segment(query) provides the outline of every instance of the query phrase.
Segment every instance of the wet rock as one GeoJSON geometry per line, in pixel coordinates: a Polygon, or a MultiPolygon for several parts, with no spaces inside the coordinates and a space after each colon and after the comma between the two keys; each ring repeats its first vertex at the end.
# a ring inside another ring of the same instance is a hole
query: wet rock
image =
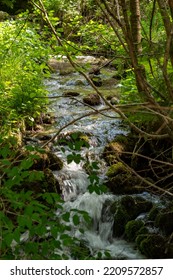
{"type": "MultiPolygon", "coordinates": [[[[114,216],[113,233],[115,237],[119,237],[125,233],[125,228],[128,222],[133,220],[137,218],[139,215],[145,211],[149,211],[150,208],[151,210],[152,204],[144,199],[143,200],[143,204],[144,202],[149,206],[140,205],[141,201],[139,202],[138,198],[127,195],[128,196],[124,196],[118,201],[113,202],[111,206],[110,207],[110,211],[114,216]]],[[[142,225],[139,229],[143,226],[144,226],[144,222],[142,222],[142,224],[140,222],[138,223],[142,225]]]]}
{"type": "Polygon", "coordinates": [[[141,220],[131,220],[133,221],[129,221],[125,226],[125,231],[126,239],[129,241],[133,241],[131,242],[135,241],[136,238],[140,229],[144,226],[144,222],[141,220]]]}
{"type": "Polygon", "coordinates": [[[99,95],[94,93],[92,94],[91,94],[87,96],[86,95],[83,99],[83,102],[89,105],[93,106],[100,105],[101,104],[101,100],[99,95]]]}
{"type": "Polygon", "coordinates": [[[63,95],[66,97],[75,97],[80,95],[80,93],[73,91],[66,91],[68,92],[64,92],[63,95]]]}
{"type": "Polygon", "coordinates": [[[163,236],[162,236],[158,234],[144,234],[142,235],[138,235],[136,239],[136,243],[138,247],[138,248],[141,252],[143,254],[148,258],[153,259],[160,259],[165,258],[166,254],[165,253],[166,245],[166,241],[163,236]]]}

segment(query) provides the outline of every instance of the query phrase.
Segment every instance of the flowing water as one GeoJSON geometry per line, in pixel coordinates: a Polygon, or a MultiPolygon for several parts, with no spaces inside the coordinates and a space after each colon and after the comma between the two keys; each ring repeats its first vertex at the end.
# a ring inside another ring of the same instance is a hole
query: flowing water
{"type": "MultiPolygon", "coordinates": [[[[81,162],[77,164],[73,162],[67,165],[66,157],[71,151],[66,147],[66,152],[62,153],[59,147],[55,147],[56,154],[63,159],[64,163],[63,169],[54,173],[61,185],[63,198],[65,202],[64,206],[67,211],[71,209],[76,209],[88,212],[92,220],[92,226],[85,228],[84,235],[82,235],[80,231],[76,230],[73,234],[77,237],[85,240],[89,247],[92,255],[104,250],[109,251],[113,259],[135,259],[144,258],[134,246],[134,244],[127,242],[121,238],[113,238],[112,233],[113,217],[109,212],[109,205],[120,197],[109,193],[98,195],[95,193],[89,193],[87,189],[89,182],[88,176],[84,169],[81,162]]],[[[93,92],[92,88],[88,85],[86,81],[76,73],[69,74],[68,76],[61,76],[56,73],[50,79],[45,82],[51,96],[60,96],[51,104],[57,120],[56,126],[60,128],[65,125],[70,121],[92,110],[76,100],[82,100],[81,94],[84,92],[87,93],[93,92]],[[67,97],[59,97],[66,91],[73,91],[71,90],[81,93],[75,100],[67,97]]],[[[100,156],[106,143],[114,138],[118,134],[125,134],[127,133],[125,129],[121,127],[121,123],[116,115],[115,118],[111,118],[100,115],[95,115],[84,118],[63,130],[63,134],[76,131],[84,132],[89,138],[90,145],[89,149],[82,149],[82,156],[87,157],[91,160],[98,161],[99,169],[100,181],[105,180],[106,164],[100,156]]],[[[104,105],[102,104],[96,107],[98,109],[102,108],[104,105]]],[[[111,112],[106,114],[112,116],[111,112]]]]}

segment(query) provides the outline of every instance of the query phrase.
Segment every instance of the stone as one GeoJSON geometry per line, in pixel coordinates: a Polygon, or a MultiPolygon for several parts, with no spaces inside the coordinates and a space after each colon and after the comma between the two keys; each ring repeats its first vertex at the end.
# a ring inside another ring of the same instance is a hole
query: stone
{"type": "Polygon", "coordinates": [[[39,170],[43,170],[47,168],[48,168],[54,171],[62,169],[63,165],[63,163],[60,158],[53,153],[49,151],[47,151],[44,153],[34,152],[34,154],[36,157],[34,160],[34,164],[32,165],[32,169],[39,170]]]}
{"type": "Polygon", "coordinates": [[[91,94],[87,96],[86,95],[83,99],[83,102],[89,105],[93,106],[100,105],[101,104],[101,100],[99,95],[94,93],[92,94],[91,94]]]}
{"type": "Polygon", "coordinates": [[[111,165],[108,169],[106,173],[106,176],[111,177],[113,177],[117,175],[118,174],[124,173],[128,171],[127,170],[125,166],[122,162],[118,162],[115,164],[111,165]]]}
{"type": "Polygon", "coordinates": [[[117,141],[113,141],[111,142],[105,146],[103,153],[103,157],[107,163],[111,165],[113,163],[117,162],[117,156],[120,157],[122,155],[125,148],[124,144],[122,143],[117,142],[119,141],[115,142],[117,141]]]}
{"type": "Polygon", "coordinates": [[[63,95],[63,96],[68,97],[76,97],[80,95],[80,93],[73,91],[66,91],[68,92],[64,92],[63,95]]]}
{"type": "Polygon", "coordinates": [[[144,226],[144,222],[141,220],[132,220],[128,222],[125,226],[125,231],[126,239],[129,241],[134,242],[137,236],[140,229],[144,226]]]}
{"type": "Polygon", "coordinates": [[[138,247],[138,248],[141,252],[143,254],[148,258],[151,259],[164,259],[166,256],[165,252],[166,246],[166,242],[163,236],[162,236],[158,234],[145,234],[141,235],[138,235],[136,239],[136,243],[138,247]]]}

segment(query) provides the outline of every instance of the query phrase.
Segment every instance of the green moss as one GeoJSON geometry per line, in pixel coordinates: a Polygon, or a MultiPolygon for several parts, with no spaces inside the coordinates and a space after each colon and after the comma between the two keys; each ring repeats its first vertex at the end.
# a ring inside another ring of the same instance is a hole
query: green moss
{"type": "Polygon", "coordinates": [[[137,196],[136,198],[135,196],[136,211],[139,215],[141,213],[145,213],[149,211],[151,210],[149,209],[151,209],[153,205],[151,201],[149,201],[142,197],[137,196]]]}
{"type": "Polygon", "coordinates": [[[148,234],[146,238],[142,239],[140,243],[138,238],[138,243],[136,239],[136,243],[137,243],[139,247],[138,247],[142,254],[143,254],[148,258],[154,259],[156,258],[160,259],[165,257],[165,244],[166,244],[164,239],[161,235],[155,234],[148,234]]]}
{"type": "Polygon", "coordinates": [[[160,211],[160,208],[154,205],[151,209],[149,213],[148,218],[150,221],[154,221],[156,218],[156,217],[160,211]]]}
{"type": "Polygon", "coordinates": [[[106,175],[109,177],[112,177],[118,175],[116,174],[127,172],[127,170],[124,164],[120,162],[117,163],[112,165],[108,168],[106,175]]]}
{"type": "Polygon", "coordinates": [[[127,212],[120,208],[118,208],[114,217],[113,231],[113,235],[116,237],[118,237],[122,236],[125,230],[125,226],[126,224],[130,219],[130,217],[127,212]]]}
{"type": "Polygon", "coordinates": [[[138,230],[138,234],[136,235],[148,234],[149,233],[149,229],[145,226],[143,226],[138,230]]]}
{"type": "Polygon", "coordinates": [[[123,144],[127,145],[128,144],[128,140],[127,136],[126,136],[122,134],[116,136],[115,141],[120,143],[123,144]]]}
{"type": "Polygon", "coordinates": [[[148,234],[146,233],[142,233],[138,235],[137,236],[135,240],[135,242],[139,250],[141,242],[148,237],[148,234]]]}
{"type": "Polygon", "coordinates": [[[138,232],[141,228],[142,227],[144,226],[144,222],[141,220],[131,220],[133,221],[129,221],[126,225],[125,228],[125,232],[126,236],[129,241],[135,241],[136,238],[138,234],[138,232]]]}

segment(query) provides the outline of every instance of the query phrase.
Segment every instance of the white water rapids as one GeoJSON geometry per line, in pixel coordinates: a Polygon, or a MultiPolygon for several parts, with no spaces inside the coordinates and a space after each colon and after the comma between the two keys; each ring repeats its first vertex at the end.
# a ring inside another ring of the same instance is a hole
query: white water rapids
{"type": "MultiPolygon", "coordinates": [[[[62,170],[55,172],[55,176],[57,176],[61,185],[63,197],[65,201],[64,207],[68,211],[71,209],[76,209],[86,211],[92,219],[92,226],[84,228],[84,234],[81,239],[85,239],[92,254],[93,255],[101,251],[109,251],[109,252],[113,259],[139,259],[144,258],[136,248],[134,244],[127,242],[121,238],[113,238],[112,234],[113,218],[108,211],[107,202],[112,202],[119,198],[119,197],[109,193],[98,195],[95,193],[89,193],[87,189],[89,182],[87,173],[84,170],[81,163],[77,164],[73,162],[69,164],[65,161],[66,155],[70,152],[67,148],[66,154],[62,154],[57,148],[56,154],[64,160],[64,166],[62,170]]],[[[65,129],[65,132],[78,131],[90,134],[90,147],[87,152],[92,159],[99,162],[101,180],[104,179],[104,175],[106,171],[106,163],[99,157],[105,144],[117,135],[121,133],[127,133],[122,129],[120,127],[120,121],[116,118],[108,118],[97,115],[98,116],[87,117],[77,122],[65,129]]],[[[92,109],[66,97],[55,99],[55,101],[52,106],[57,119],[57,127],[59,128],[73,119],[92,109]]],[[[85,83],[76,89],[75,81],[80,79],[83,80],[77,73],[68,75],[68,79],[57,74],[53,74],[52,78],[46,81],[46,85],[49,91],[51,96],[57,95],[61,96],[65,90],[74,90],[82,92],[82,90],[92,92],[91,87],[85,83]]],[[[81,231],[77,231],[73,232],[74,236],[80,238],[81,236],[81,231]]],[[[83,154],[85,157],[86,150],[83,150],[83,154]]],[[[81,101],[81,95],[77,98],[81,101]]],[[[95,107],[98,109],[104,105],[100,105],[100,107],[95,107]]]]}

